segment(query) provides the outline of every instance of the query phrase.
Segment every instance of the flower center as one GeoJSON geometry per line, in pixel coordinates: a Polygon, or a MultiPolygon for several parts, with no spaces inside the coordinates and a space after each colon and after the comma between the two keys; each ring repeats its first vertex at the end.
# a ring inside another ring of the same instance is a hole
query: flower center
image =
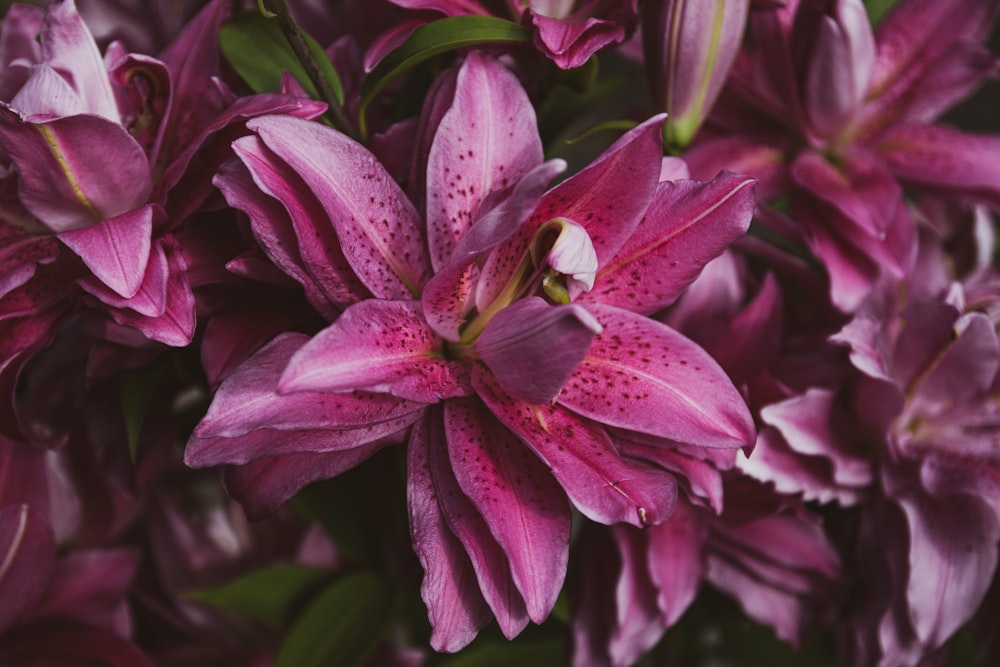
{"type": "Polygon", "coordinates": [[[597,259],[593,244],[586,230],[579,224],[566,218],[554,218],[542,224],[536,232],[529,247],[505,286],[488,306],[476,314],[462,330],[460,345],[470,345],[475,341],[496,313],[518,300],[528,296],[539,296],[554,304],[564,305],[569,303],[575,295],[592,289],[597,269],[597,259]]]}

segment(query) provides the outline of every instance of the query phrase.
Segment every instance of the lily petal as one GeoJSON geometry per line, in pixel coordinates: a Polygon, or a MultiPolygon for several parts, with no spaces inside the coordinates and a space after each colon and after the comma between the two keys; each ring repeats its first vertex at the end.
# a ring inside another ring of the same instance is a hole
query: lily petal
{"type": "Polygon", "coordinates": [[[604,264],[618,251],[631,235],[649,206],[657,185],[662,159],[662,141],[660,135],[664,117],[661,113],[626,133],[589,165],[546,193],[531,219],[510,238],[495,249],[485,263],[476,293],[476,302],[482,308],[493,302],[507,284],[517,267],[509,258],[521,258],[528,250],[539,227],[551,219],[562,217],[575,221],[585,228],[592,242],[600,265],[604,264]]]}
{"type": "Polygon", "coordinates": [[[1000,205],[1000,160],[996,159],[1000,151],[1000,137],[989,135],[973,135],[940,125],[901,125],[887,134],[878,148],[878,153],[892,172],[903,181],[925,189],[964,195],[983,200],[995,206],[1000,205]]]}
{"type": "Polygon", "coordinates": [[[574,304],[553,307],[538,296],[518,301],[503,309],[494,316],[474,344],[473,351],[492,371],[501,387],[513,397],[535,405],[553,400],[587,353],[594,336],[601,332],[601,327],[593,316],[582,307],[574,304]]]}
{"type": "Polygon", "coordinates": [[[8,106],[0,104],[0,145],[8,152],[20,175],[19,193],[23,205],[52,231],[59,232],[86,227],[108,218],[112,218],[144,205],[153,187],[147,160],[142,149],[125,128],[104,118],[91,115],[78,115],[35,123],[27,121],[8,106]]]}
{"type": "Polygon", "coordinates": [[[473,265],[479,254],[490,250],[509,238],[533,213],[548,183],[567,166],[563,160],[551,160],[535,167],[521,178],[506,197],[483,214],[459,241],[452,253],[452,263],[435,274],[428,282],[421,297],[424,314],[431,328],[446,340],[457,342],[460,338],[460,329],[472,305],[469,301],[479,270],[473,265]]]}
{"type": "Polygon", "coordinates": [[[428,157],[427,174],[427,233],[432,265],[438,270],[449,262],[455,245],[476,219],[480,204],[489,193],[514,185],[527,172],[542,162],[543,154],[534,109],[517,77],[494,57],[474,50],[465,60],[458,74],[453,104],[441,119],[428,157]]]}
{"type": "Polygon", "coordinates": [[[501,630],[509,640],[521,632],[529,620],[523,596],[515,585],[507,559],[483,518],[470,501],[462,492],[451,468],[447,450],[446,433],[438,422],[438,412],[430,423],[427,454],[429,467],[441,512],[452,532],[462,545],[468,555],[476,574],[484,598],[492,610],[501,630]]]}
{"type": "Polygon", "coordinates": [[[268,147],[291,167],[317,196],[335,227],[347,260],[361,279],[376,297],[383,299],[404,299],[418,296],[431,272],[423,242],[422,224],[416,211],[401,189],[369,151],[349,138],[323,125],[288,116],[268,116],[249,121],[246,127],[258,133],[268,147]]]}
{"type": "Polygon", "coordinates": [[[593,290],[576,298],[579,303],[597,302],[620,307],[644,314],[650,314],[667,306],[696,278],[705,264],[720,254],[732,242],[744,235],[749,226],[755,205],[755,180],[725,172],[710,182],[682,181],[661,183],[645,216],[633,234],[613,259],[599,269],[593,290]]]}
{"type": "Polygon", "coordinates": [[[670,473],[642,463],[627,461],[619,454],[604,428],[554,405],[533,406],[508,396],[489,372],[477,366],[473,371],[472,380],[477,392],[496,417],[524,441],[550,469],[577,509],[592,520],[609,525],[620,522],[627,522],[637,526],[660,523],[671,514],[676,495],[676,481],[670,473]]]}
{"type": "Polygon", "coordinates": [[[570,534],[570,509],[565,495],[542,462],[496,419],[478,399],[470,398],[448,400],[445,404],[444,422],[451,466],[459,486],[481,515],[509,561],[514,582],[521,593],[532,621],[540,624],[552,610],[565,578],[570,534]]]}
{"type": "MultiPolygon", "coordinates": [[[[250,220],[252,233],[271,262],[292,278],[302,287],[305,297],[316,311],[332,322],[340,311],[305,268],[287,210],[297,204],[285,199],[285,204],[272,196],[265,194],[257,187],[251,174],[244,164],[236,160],[223,163],[212,181],[219,188],[229,205],[246,213],[250,220]]],[[[251,136],[235,141],[233,147],[238,153],[242,148],[242,143],[251,136]]]]}
{"type": "Polygon", "coordinates": [[[579,414],[602,423],[687,443],[711,447],[743,447],[753,444],[756,431],[745,401],[719,366],[703,349],[676,331],[653,320],[610,306],[593,304],[587,306],[603,327],[602,333],[595,337],[588,354],[560,393],[557,403],[579,414]]]}
{"type": "Polygon", "coordinates": [[[382,394],[332,394],[303,392],[287,395],[276,394],[279,376],[293,354],[304,344],[306,337],[299,334],[285,334],[277,338],[249,359],[222,383],[205,417],[196,429],[185,453],[185,462],[197,467],[223,463],[240,464],[265,456],[304,451],[328,451],[354,448],[400,431],[418,418],[425,405],[382,394]]]}
{"type": "Polygon", "coordinates": [[[314,337],[291,358],[279,384],[279,392],[302,391],[344,392],[356,390],[383,392],[412,401],[435,403],[443,398],[470,394],[467,373],[463,364],[445,359],[441,340],[431,331],[423,319],[418,302],[369,299],[348,307],[335,322],[314,337]]]}
{"type": "Polygon", "coordinates": [[[72,83],[85,104],[87,111],[119,124],[121,120],[107,70],[93,36],[80,16],[73,0],[66,0],[49,6],[39,37],[45,62],[54,69],[63,73],[72,83]]]}
{"type": "Polygon", "coordinates": [[[430,438],[428,418],[423,418],[413,427],[408,447],[407,480],[407,496],[412,544],[425,573],[421,586],[421,596],[428,610],[428,616],[432,627],[431,644],[438,651],[456,652],[470,643],[490,618],[490,610],[480,591],[472,565],[461,544],[445,523],[438,501],[438,492],[431,477],[428,448],[430,438]]]}
{"type": "Polygon", "coordinates": [[[98,279],[120,296],[131,299],[143,284],[150,256],[153,219],[158,207],[154,205],[147,205],[112,218],[105,219],[89,227],[66,231],[58,235],[59,240],[77,254],[98,279]]]}
{"type": "MultiPolygon", "coordinates": [[[[258,520],[276,511],[306,485],[319,480],[333,478],[355,467],[386,446],[403,441],[401,436],[390,436],[347,449],[329,452],[309,451],[259,458],[245,464],[228,467],[223,475],[227,493],[240,502],[250,520],[258,520]]],[[[317,439],[323,437],[317,433],[317,439]]]]}

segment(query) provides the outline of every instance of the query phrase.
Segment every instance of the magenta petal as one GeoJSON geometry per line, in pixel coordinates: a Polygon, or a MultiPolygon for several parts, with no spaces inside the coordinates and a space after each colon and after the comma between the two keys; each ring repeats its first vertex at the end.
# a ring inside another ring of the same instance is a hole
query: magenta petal
{"type": "Polygon", "coordinates": [[[51,575],[49,591],[44,601],[34,612],[32,616],[42,617],[47,616],[74,619],[110,630],[115,630],[119,616],[125,609],[125,597],[139,561],[139,553],[126,549],[85,549],[79,548],[64,555],[56,562],[51,575]]]}
{"type": "Polygon", "coordinates": [[[194,17],[185,24],[172,43],[159,55],[171,74],[170,113],[165,115],[165,122],[159,129],[156,139],[155,151],[151,151],[151,162],[163,164],[189,143],[194,132],[204,127],[223,107],[223,98],[218,88],[220,50],[217,36],[222,23],[231,12],[230,0],[213,0],[205,5],[194,17]]]}
{"type": "Polygon", "coordinates": [[[421,296],[425,316],[432,329],[445,339],[456,343],[460,338],[460,329],[471,306],[470,297],[476,284],[477,268],[472,265],[479,254],[490,250],[506,240],[526,222],[534,211],[549,181],[565,169],[566,163],[561,160],[552,160],[537,166],[522,177],[506,197],[482,215],[461,239],[452,252],[452,263],[435,274],[428,282],[421,296]]]}
{"type": "Polygon", "coordinates": [[[705,572],[705,559],[703,552],[708,533],[707,527],[698,510],[683,501],[679,501],[672,516],[661,524],[649,528],[648,569],[658,592],[657,602],[667,627],[676,623],[694,600],[705,572]]]}
{"type": "Polygon", "coordinates": [[[292,97],[281,94],[266,93],[237,98],[221,113],[199,130],[198,135],[183,147],[181,153],[171,162],[157,181],[153,199],[157,201],[167,200],[172,222],[179,222],[196,212],[214,190],[211,180],[213,168],[232,157],[233,132],[241,132],[241,126],[248,119],[269,114],[288,114],[301,118],[315,118],[325,111],[326,105],[312,100],[292,97]]]}
{"type": "Polygon", "coordinates": [[[622,457],[603,428],[554,405],[533,406],[509,397],[489,373],[477,366],[473,373],[473,384],[480,396],[498,419],[523,440],[550,469],[577,509],[590,519],[606,524],[627,522],[637,526],[660,523],[671,514],[676,495],[676,480],[667,472],[639,462],[628,461],[622,457]]]}
{"type": "Polygon", "coordinates": [[[124,127],[98,116],[78,115],[35,123],[26,121],[5,105],[0,108],[0,145],[8,152],[20,175],[19,192],[23,205],[55,233],[89,226],[101,220],[118,216],[145,204],[152,188],[148,162],[142,149],[124,127]]]}
{"type": "Polygon", "coordinates": [[[73,0],[65,0],[49,7],[39,35],[46,64],[63,73],[73,84],[85,104],[87,111],[98,115],[117,123],[121,120],[118,111],[107,69],[92,35],[77,11],[73,0]]]}
{"type": "Polygon", "coordinates": [[[513,397],[534,404],[544,403],[554,399],[586,354],[594,337],[601,329],[596,319],[579,305],[552,306],[539,297],[530,297],[516,302],[496,314],[473,345],[474,352],[491,370],[502,388],[513,397]]]}
{"type": "MultiPolygon", "coordinates": [[[[650,529],[641,531],[624,524],[617,524],[611,527],[611,532],[621,560],[621,567],[615,587],[615,624],[608,641],[608,652],[613,665],[635,665],[661,638],[666,628],[663,618],[657,606],[658,591],[651,581],[648,559],[650,555],[649,543],[650,529]]],[[[701,582],[695,578],[695,586],[701,582]]]]}
{"type": "Polygon", "coordinates": [[[432,630],[430,644],[436,651],[457,652],[470,643],[490,618],[490,610],[483,598],[471,563],[461,544],[445,523],[438,501],[438,492],[432,479],[428,459],[430,442],[429,424],[426,418],[419,421],[412,429],[408,447],[407,478],[407,498],[412,544],[425,573],[421,588],[421,596],[427,608],[432,630]]]}
{"type": "Polygon", "coordinates": [[[710,182],[684,181],[660,183],[645,217],[619,252],[599,270],[594,289],[579,296],[577,300],[583,303],[598,302],[648,314],[667,306],[697,277],[703,266],[746,232],[755,206],[755,180],[725,172],[710,182]]]}
{"type": "Polygon", "coordinates": [[[909,529],[909,576],[906,594],[915,631],[921,642],[930,649],[938,647],[965,623],[979,607],[996,569],[998,557],[997,546],[1000,530],[996,508],[985,499],[961,492],[948,495],[931,496],[913,482],[896,473],[887,480],[889,492],[904,511],[909,529]]]}
{"type": "Polygon", "coordinates": [[[695,455],[706,452],[723,453],[732,451],[734,462],[736,457],[736,450],[703,450],[693,447],[688,449],[699,450],[687,456],[680,445],[665,446],[661,441],[651,444],[642,444],[618,437],[614,440],[622,453],[627,457],[647,461],[674,473],[689,497],[697,500],[700,505],[706,505],[719,514],[723,507],[723,483],[719,465],[710,459],[699,458],[695,455]]]}
{"type": "Polygon", "coordinates": [[[818,154],[807,153],[796,159],[791,168],[791,175],[796,184],[806,189],[820,201],[834,208],[849,221],[865,233],[883,240],[891,223],[897,214],[897,209],[903,205],[901,188],[889,172],[878,162],[864,155],[851,156],[842,166],[836,167],[818,154]]]}
{"type": "Polygon", "coordinates": [[[868,16],[861,0],[841,0],[832,5],[829,13],[820,17],[814,37],[815,41],[804,86],[804,107],[814,130],[822,137],[833,137],[853,118],[867,91],[875,59],[875,42],[868,16]]]}
{"type": "Polygon", "coordinates": [[[152,224],[155,211],[155,205],[147,205],[112,218],[103,220],[92,226],[64,232],[58,235],[59,240],[77,254],[98,279],[119,295],[126,298],[132,298],[142,285],[146,274],[151,248],[152,224]]]}
{"type": "Polygon", "coordinates": [[[904,125],[894,129],[884,137],[878,149],[879,155],[891,171],[902,181],[936,192],[958,193],[980,199],[995,205],[1000,205],[1000,160],[996,159],[1000,151],[1000,137],[989,135],[973,135],[940,125],[904,125]]]}
{"type": "MultiPolygon", "coordinates": [[[[289,255],[281,267],[302,282],[308,294],[316,290],[321,291],[326,300],[341,307],[366,297],[369,293],[347,262],[333,226],[316,197],[298,175],[264,146],[257,137],[249,136],[233,142],[233,149],[250,172],[257,187],[272,198],[274,202],[261,201],[260,194],[243,200],[269,209],[278,204],[286,210],[273,218],[263,210],[257,216],[251,215],[254,233],[272,256],[289,255]],[[289,265],[298,255],[299,259],[297,268],[289,265]],[[306,283],[314,283],[313,288],[306,283]]],[[[310,300],[318,302],[320,295],[314,295],[310,300]]]]}
{"type": "Polygon", "coordinates": [[[427,453],[428,463],[440,510],[448,526],[464,548],[473,566],[484,598],[489,605],[503,634],[509,639],[520,633],[529,621],[524,598],[514,583],[508,559],[493,535],[489,526],[472,503],[463,493],[457,482],[449,461],[446,434],[437,422],[440,413],[434,413],[430,421],[427,453]]]}
{"type": "Polygon", "coordinates": [[[703,349],[679,333],[656,321],[610,306],[591,304],[587,307],[597,318],[604,330],[595,337],[588,354],[560,393],[557,403],[579,414],[602,423],[682,442],[712,447],[743,447],[753,443],[756,431],[745,401],[721,368],[703,349]]]}
{"type": "Polygon", "coordinates": [[[453,104],[441,119],[428,157],[427,172],[427,229],[432,265],[438,270],[449,262],[454,246],[476,219],[480,204],[489,193],[513,185],[527,172],[542,162],[543,155],[533,107],[516,76],[494,57],[475,51],[467,57],[458,74],[453,104]]]}
{"type": "Polygon", "coordinates": [[[871,88],[877,90],[891,89],[897,82],[904,88],[909,80],[918,76],[958,42],[982,42],[989,33],[1000,8],[995,2],[983,2],[979,0],[913,0],[899,3],[880,21],[876,31],[877,52],[871,88]]]}
{"type": "MultiPolygon", "coordinates": [[[[830,479],[835,485],[857,488],[867,487],[872,479],[871,464],[863,452],[850,450],[844,445],[854,441],[845,431],[844,425],[849,423],[850,417],[836,402],[836,395],[830,389],[810,388],[802,394],[763,407],[760,411],[761,420],[777,429],[795,452],[805,457],[820,457],[826,460],[830,467],[830,479]]],[[[796,489],[795,492],[804,492],[807,498],[828,502],[835,489],[796,489]]],[[[753,456],[749,465],[753,467],[753,456]]]]}
{"type": "MultiPolygon", "coordinates": [[[[340,311],[305,267],[287,210],[293,204],[287,199],[283,208],[281,201],[261,191],[254,182],[251,174],[244,164],[234,160],[223,163],[213,181],[231,206],[245,212],[250,220],[252,233],[269,259],[283,272],[292,278],[302,287],[305,297],[314,308],[327,319],[332,321],[340,311]]],[[[232,144],[238,154],[246,140],[256,141],[256,137],[245,137],[232,144]]]]}
{"type": "Polygon", "coordinates": [[[321,124],[287,116],[268,116],[248,121],[247,127],[260,135],[266,145],[298,173],[319,199],[336,228],[345,256],[360,278],[377,298],[404,299],[417,296],[429,276],[430,270],[421,222],[415,209],[397,184],[368,150],[347,137],[321,124]]]}
{"type": "Polygon", "coordinates": [[[462,491],[476,508],[509,560],[513,580],[524,598],[529,618],[540,624],[553,608],[565,578],[570,534],[570,509],[564,493],[541,461],[511,433],[475,398],[449,400],[445,404],[444,422],[452,470],[462,491]]]}
{"type": "MultiPolygon", "coordinates": [[[[622,42],[626,36],[626,27],[618,22],[596,18],[592,16],[570,17],[565,19],[551,18],[533,10],[529,10],[529,20],[535,29],[535,44],[537,49],[548,57],[561,69],[572,69],[582,66],[592,55],[603,47],[622,42]]],[[[621,0],[621,6],[629,3],[625,0],[621,0]]]]}
{"type": "Polygon", "coordinates": [[[282,376],[279,386],[281,392],[315,391],[340,392],[359,390],[383,392],[409,400],[433,403],[447,397],[470,394],[465,364],[445,359],[441,340],[429,328],[423,320],[418,302],[368,299],[348,307],[337,320],[307,343],[292,357],[282,376]]]}
{"type": "Polygon", "coordinates": [[[55,556],[55,539],[51,528],[44,517],[26,505],[16,504],[0,509],[0,632],[4,632],[35,605],[46,590],[55,556]]]}
{"type": "Polygon", "coordinates": [[[386,437],[345,450],[329,452],[302,452],[259,458],[245,464],[227,468],[224,477],[227,492],[241,504],[251,520],[257,520],[273,513],[305,486],[316,481],[333,478],[357,466],[385,446],[401,441],[403,437],[386,437]]]}
{"type": "Polygon", "coordinates": [[[137,314],[148,317],[156,317],[162,314],[166,308],[167,292],[168,266],[166,254],[160,244],[152,244],[151,252],[142,283],[137,291],[130,298],[123,297],[110,289],[95,276],[91,275],[78,280],[77,284],[88,293],[97,298],[103,303],[114,308],[130,308],[137,314]]]}
{"type": "Polygon", "coordinates": [[[40,46],[36,38],[40,30],[44,16],[44,11],[41,7],[20,3],[14,3],[8,8],[3,20],[3,29],[0,33],[0,62],[3,66],[0,70],[0,100],[11,100],[24,83],[30,72],[30,64],[41,62],[42,58],[40,46]]]}
{"type": "Polygon", "coordinates": [[[492,252],[483,268],[483,275],[477,288],[476,299],[478,304],[491,303],[507,284],[518,264],[510,258],[520,258],[527,252],[539,227],[549,220],[560,217],[572,220],[584,227],[591,239],[600,265],[604,264],[618,251],[631,235],[649,206],[657,186],[662,159],[661,128],[665,117],[661,114],[646,121],[621,137],[589,165],[547,192],[539,204],[532,218],[511,237],[492,252]]]}
{"type": "Polygon", "coordinates": [[[998,369],[998,337],[992,321],[984,313],[968,313],[960,318],[955,324],[953,339],[946,348],[939,351],[931,365],[922,371],[916,382],[908,388],[911,396],[908,410],[933,414],[949,409],[956,405],[973,403],[978,397],[987,395],[996,377],[998,369]]]}
{"type": "Polygon", "coordinates": [[[259,457],[299,451],[327,451],[353,448],[399,431],[417,419],[425,406],[383,394],[325,394],[304,392],[287,395],[276,394],[279,377],[292,355],[304,344],[306,337],[299,334],[283,334],[270,343],[249,359],[222,383],[205,417],[196,429],[185,454],[186,463],[195,467],[223,463],[242,464],[259,457]]]}
{"type": "Polygon", "coordinates": [[[164,236],[154,244],[155,256],[166,258],[160,267],[164,273],[148,270],[140,294],[147,287],[152,291],[164,290],[166,300],[161,310],[153,317],[137,312],[129,304],[119,309],[112,309],[110,313],[113,319],[120,324],[140,330],[149,339],[175,347],[182,347],[190,344],[195,332],[196,323],[196,309],[195,298],[187,278],[185,262],[178,244],[171,236],[164,236]]]}

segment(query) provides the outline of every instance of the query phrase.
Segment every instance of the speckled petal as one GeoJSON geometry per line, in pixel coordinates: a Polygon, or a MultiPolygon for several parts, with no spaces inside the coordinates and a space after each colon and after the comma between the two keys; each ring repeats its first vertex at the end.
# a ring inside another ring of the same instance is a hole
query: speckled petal
{"type": "MultiPolygon", "coordinates": [[[[442,515],[438,500],[438,492],[432,479],[428,458],[431,434],[429,420],[425,418],[416,423],[412,429],[407,452],[407,502],[413,547],[425,573],[421,586],[421,596],[427,608],[432,631],[430,642],[435,651],[456,652],[470,643],[490,618],[490,610],[480,591],[473,567],[461,544],[449,528],[442,515]]],[[[435,437],[443,437],[439,432],[435,437]]]]}
{"type": "Polygon", "coordinates": [[[703,266],[746,232],[755,206],[755,179],[725,172],[710,182],[682,181],[661,183],[645,216],[633,234],[612,260],[601,267],[593,290],[576,297],[580,303],[595,302],[618,306],[648,315],[667,306],[697,277],[703,266]]]}
{"type": "Polygon", "coordinates": [[[478,398],[451,399],[445,403],[445,430],[452,470],[464,494],[476,508],[509,560],[514,582],[523,596],[530,619],[540,624],[551,611],[565,578],[571,525],[570,508],[565,495],[544,465],[520,440],[499,423],[478,398]]]}
{"type": "Polygon", "coordinates": [[[314,337],[292,357],[279,383],[279,390],[286,393],[302,391],[345,392],[356,390],[383,392],[409,400],[433,403],[447,397],[470,394],[466,365],[445,359],[441,340],[428,327],[421,315],[419,303],[410,301],[386,301],[370,299],[351,306],[331,325],[314,337]]]}
{"type": "Polygon", "coordinates": [[[619,454],[606,431],[598,425],[581,418],[557,405],[548,404],[536,406],[514,399],[505,393],[489,372],[478,366],[473,371],[473,384],[479,395],[497,418],[526,443],[550,469],[577,509],[590,519],[606,524],[626,522],[639,526],[658,523],[670,516],[676,496],[676,482],[673,476],[665,471],[639,462],[628,461],[619,454]]]}
{"type": "Polygon", "coordinates": [[[719,366],[703,349],[679,333],[658,322],[617,308],[595,304],[587,306],[603,327],[580,366],[566,384],[557,400],[560,405],[598,422],[691,444],[713,447],[741,447],[751,445],[755,439],[755,427],[745,401],[719,366]]]}
{"type": "Polygon", "coordinates": [[[476,302],[481,307],[492,302],[508,282],[531,243],[538,228],[552,218],[562,217],[575,221],[584,227],[590,237],[600,265],[605,264],[618,251],[631,235],[649,206],[657,185],[662,161],[662,144],[660,136],[664,115],[654,117],[626,133],[589,165],[546,193],[531,219],[512,237],[496,248],[487,259],[476,293],[476,302]]]}
{"type": "Polygon", "coordinates": [[[417,296],[431,273],[424,242],[423,226],[415,208],[385,169],[367,149],[345,136],[321,124],[287,116],[267,116],[249,121],[246,127],[258,133],[266,145],[298,174],[319,199],[336,230],[346,257],[358,276],[376,297],[384,299],[403,299],[417,296]]]}
{"type": "Polygon", "coordinates": [[[459,71],[453,104],[441,119],[428,157],[427,174],[427,230],[431,261],[436,270],[449,263],[455,245],[476,219],[480,204],[490,192],[512,186],[528,171],[542,162],[543,156],[534,110],[517,77],[494,57],[475,51],[469,54],[459,71]]]}

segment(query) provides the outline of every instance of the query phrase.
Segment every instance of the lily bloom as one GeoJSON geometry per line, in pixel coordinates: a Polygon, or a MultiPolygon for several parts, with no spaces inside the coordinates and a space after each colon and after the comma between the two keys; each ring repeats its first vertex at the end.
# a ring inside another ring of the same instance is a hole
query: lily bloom
{"type": "MultiPolygon", "coordinates": [[[[103,57],[71,0],[64,0],[44,9],[16,4],[3,20],[0,49],[5,61],[0,71],[0,192],[5,204],[0,213],[0,384],[10,397],[24,362],[52,340],[57,322],[83,307],[139,332],[150,341],[178,347],[189,343],[195,328],[195,300],[186,275],[185,257],[173,232],[201,207],[211,192],[211,161],[224,159],[213,139],[259,113],[295,113],[314,118],[322,106],[284,95],[263,95],[232,100],[211,79],[219,69],[216,35],[229,5],[214,1],[191,21],[159,58],[125,52],[121,44],[111,43],[103,57]]],[[[14,416],[2,414],[0,428],[17,438],[14,416]]]]}
{"type": "Polygon", "coordinates": [[[726,507],[719,513],[680,497],[674,515],[662,524],[641,530],[623,524],[610,527],[587,526],[578,546],[587,553],[585,566],[574,571],[572,590],[575,609],[573,627],[573,664],[624,667],[637,663],[686,612],[704,582],[734,598],[750,618],[773,629],[779,638],[797,647],[809,623],[827,618],[837,602],[835,588],[841,577],[839,557],[824,532],[819,517],[804,508],[800,499],[776,493],[773,489],[742,476],[725,476],[726,507]]]}
{"type": "Polygon", "coordinates": [[[701,348],[647,315],[669,304],[707,261],[746,230],[754,200],[753,180],[727,173],[710,182],[658,181],[662,159],[659,116],[631,130],[586,168],[546,192],[547,184],[565,165],[543,161],[532,107],[515,76],[492,57],[472,52],[450,79],[449,95],[430,104],[432,140],[426,158],[426,212],[423,218],[371,153],[350,139],[318,124],[275,116],[249,122],[256,135],[235,142],[239,162],[228,165],[216,180],[231,204],[246,211],[264,251],[329,312],[344,311],[318,335],[282,334],[224,380],[187,447],[189,465],[237,464],[229,483],[257,512],[274,508],[306,483],[350,468],[387,443],[408,439],[408,499],[414,548],[426,571],[423,592],[433,629],[432,646],[454,652],[468,643],[492,615],[509,638],[549,615],[565,577],[572,507],[598,523],[658,524],[672,512],[676,485],[672,474],[655,463],[622,454],[619,433],[636,432],[661,444],[676,441],[726,450],[753,442],[755,429],[743,400],[721,369],[701,348]]]}
{"type": "Polygon", "coordinates": [[[760,178],[762,202],[780,198],[787,202],[789,214],[803,227],[805,244],[827,269],[832,302],[844,312],[855,312],[880,278],[900,282],[914,269],[917,225],[907,195],[927,193],[996,206],[1000,203],[999,139],[994,136],[969,134],[936,122],[937,118],[996,72],[996,59],[981,45],[995,21],[1000,5],[996,0],[905,0],[896,4],[873,31],[861,0],[820,3],[802,0],[778,8],[751,12],[748,36],[713,115],[685,158],[698,178],[724,168],[744,171],[760,178]]]}
{"type": "Polygon", "coordinates": [[[883,300],[889,305],[870,304],[832,340],[849,348],[852,362],[862,377],[852,390],[856,411],[867,428],[879,473],[878,486],[859,527],[858,557],[865,564],[861,576],[863,586],[871,586],[872,593],[861,598],[848,631],[848,644],[856,661],[914,665],[942,645],[974,614],[989,589],[997,566],[1000,529],[997,500],[1000,496],[1000,459],[995,448],[1000,427],[998,360],[1000,356],[995,320],[998,279],[994,274],[987,283],[980,274],[969,292],[957,283],[935,298],[921,297],[897,307],[894,291],[883,300]],[[888,523],[896,527],[888,534],[881,532],[888,523]]]}

